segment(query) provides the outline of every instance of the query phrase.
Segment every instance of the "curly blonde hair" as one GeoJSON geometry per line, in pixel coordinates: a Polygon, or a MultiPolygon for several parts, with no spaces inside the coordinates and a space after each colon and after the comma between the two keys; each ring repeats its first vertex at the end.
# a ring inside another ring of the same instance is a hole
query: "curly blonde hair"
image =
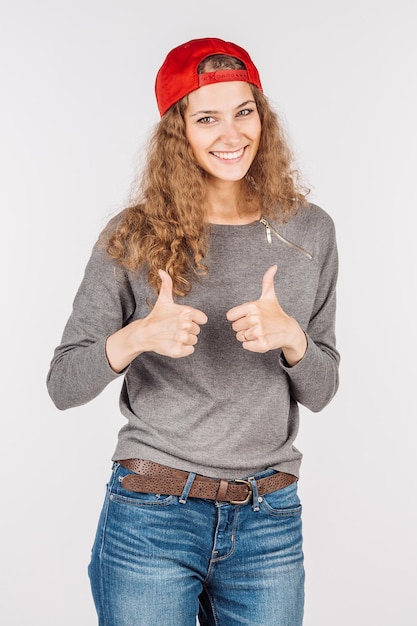
{"type": "MultiPolygon", "coordinates": [[[[158,293],[160,284],[159,269],[164,269],[172,276],[174,293],[182,297],[191,291],[193,281],[208,270],[204,263],[209,243],[209,226],[205,219],[207,203],[208,175],[196,162],[191,148],[186,138],[184,113],[188,102],[187,95],[167,111],[156,126],[149,142],[147,162],[139,183],[139,189],[134,200],[122,213],[117,225],[108,235],[106,246],[109,255],[129,270],[147,267],[149,285],[158,293]]],[[[257,154],[247,174],[241,182],[241,213],[249,214],[261,211],[263,215],[283,222],[298,211],[299,206],[306,204],[307,189],[299,183],[299,173],[291,167],[294,159],[277,116],[263,93],[251,85],[261,123],[261,137],[257,154]]],[[[199,73],[221,67],[231,69],[242,67],[242,63],[234,58],[217,55],[204,61],[199,73]]]]}

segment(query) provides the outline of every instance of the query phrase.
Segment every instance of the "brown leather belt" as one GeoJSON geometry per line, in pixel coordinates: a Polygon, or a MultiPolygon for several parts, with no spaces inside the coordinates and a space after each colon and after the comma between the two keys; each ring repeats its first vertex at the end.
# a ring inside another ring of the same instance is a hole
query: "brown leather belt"
{"type": "MultiPolygon", "coordinates": [[[[135,473],[126,475],[121,481],[124,488],[133,492],[152,493],[181,496],[189,476],[188,472],[168,467],[151,461],[138,459],[117,460],[120,465],[135,473]]],[[[188,497],[200,498],[240,505],[248,503],[253,495],[252,479],[237,479],[233,480],[217,479],[196,475],[188,493],[188,497]]],[[[259,497],[283,488],[297,481],[297,476],[282,472],[278,472],[255,481],[259,497]]]]}

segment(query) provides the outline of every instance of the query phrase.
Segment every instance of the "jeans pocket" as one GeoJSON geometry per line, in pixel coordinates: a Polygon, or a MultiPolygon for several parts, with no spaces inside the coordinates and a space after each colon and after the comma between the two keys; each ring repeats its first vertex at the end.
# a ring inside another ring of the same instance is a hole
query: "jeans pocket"
{"type": "Polygon", "coordinates": [[[111,501],[116,503],[137,506],[166,506],[177,502],[179,497],[171,495],[141,492],[135,492],[124,488],[122,481],[123,477],[134,473],[117,464],[114,471],[115,473],[115,479],[112,485],[109,496],[111,501]]]}
{"type": "Polygon", "coordinates": [[[262,500],[260,504],[260,509],[266,513],[272,515],[284,517],[301,515],[302,508],[297,491],[297,483],[294,483],[286,487],[262,496],[262,500]]]}

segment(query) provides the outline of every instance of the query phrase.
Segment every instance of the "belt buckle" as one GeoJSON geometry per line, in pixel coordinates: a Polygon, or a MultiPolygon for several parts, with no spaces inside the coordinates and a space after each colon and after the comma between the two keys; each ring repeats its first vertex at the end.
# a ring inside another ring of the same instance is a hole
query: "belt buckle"
{"type": "Polygon", "coordinates": [[[245,499],[240,501],[234,500],[230,500],[230,504],[235,505],[244,505],[250,502],[251,499],[253,495],[253,488],[251,483],[250,480],[240,479],[234,479],[234,481],[233,482],[246,485],[248,489],[248,493],[245,499]]]}

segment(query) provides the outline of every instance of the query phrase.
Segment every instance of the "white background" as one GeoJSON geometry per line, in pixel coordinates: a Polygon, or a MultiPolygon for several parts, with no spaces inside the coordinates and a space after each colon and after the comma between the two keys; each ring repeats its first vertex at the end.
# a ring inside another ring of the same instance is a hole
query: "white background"
{"type": "Polygon", "coordinates": [[[6,626],[93,626],[96,621],[86,570],[117,434],[123,422],[118,410],[119,380],[111,384],[98,399],[81,408],[59,413],[46,394],[45,379],[53,349],[58,344],[92,245],[109,217],[124,206],[137,167],[140,150],[158,116],[153,94],[154,76],[169,49],[191,38],[217,35],[246,47],[259,68],[265,91],[287,125],[299,164],[312,188],[312,199],[330,213],[336,222],[340,256],[338,346],[342,354],[340,391],[329,407],[317,415],[304,410],[298,445],[305,454],[300,489],[303,501],[307,588],[305,626],[416,626],[416,411],[415,248],[414,215],[416,211],[416,13],[414,0],[381,1],[282,0],[225,2],[104,0],[2,0],[0,7],[1,74],[0,78],[1,274],[1,419],[2,477],[0,620],[6,626]]]}

